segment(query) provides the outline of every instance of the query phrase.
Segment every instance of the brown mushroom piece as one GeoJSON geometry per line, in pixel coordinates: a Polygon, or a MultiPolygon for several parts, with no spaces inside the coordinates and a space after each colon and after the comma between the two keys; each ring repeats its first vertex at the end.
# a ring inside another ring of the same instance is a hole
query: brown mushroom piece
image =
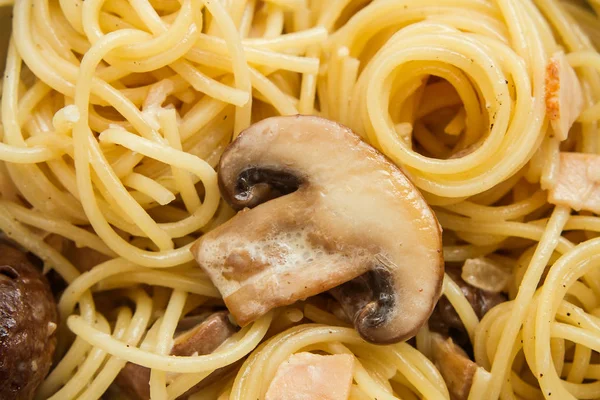
{"type": "MultiPolygon", "coordinates": [[[[191,321],[198,322],[196,326],[183,332],[176,337],[170,355],[181,356],[205,355],[212,353],[228,338],[236,332],[236,328],[229,320],[227,312],[221,311],[208,316],[200,323],[196,317],[190,317],[191,321]]],[[[134,400],[150,400],[150,369],[133,363],[127,363],[117,376],[115,382],[121,390],[134,400]]],[[[222,378],[232,370],[231,365],[215,371],[178,398],[184,399],[196,392],[222,378]]],[[[180,324],[187,327],[189,322],[185,317],[180,324]]]]}
{"type": "Polygon", "coordinates": [[[452,400],[467,400],[472,384],[474,375],[478,367],[476,363],[472,361],[462,349],[453,342],[451,338],[443,337],[441,334],[431,333],[431,352],[433,360],[437,368],[440,372],[447,386],[452,400]]]}
{"type": "Polygon", "coordinates": [[[44,241],[60,253],[76,267],[79,271],[84,272],[89,271],[97,265],[109,260],[110,257],[95,250],[87,247],[77,247],[76,243],[68,239],[57,234],[49,234],[44,241]]]}
{"type": "MultiPolygon", "coordinates": [[[[441,297],[434,310],[429,321],[429,328],[433,331],[446,335],[450,335],[460,346],[469,347],[470,343],[466,330],[459,316],[454,308],[447,298],[441,297]]],[[[446,268],[446,272],[459,287],[480,320],[491,309],[497,305],[507,300],[506,296],[501,293],[488,292],[477,288],[465,282],[461,277],[460,269],[455,268],[446,268]]]]}
{"type": "Polygon", "coordinates": [[[414,335],[430,315],[440,295],[444,269],[441,242],[441,229],[433,213],[421,195],[399,168],[344,126],[319,117],[308,116],[267,118],[243,131],[223,154],[219,167],[219,182],[222,196],[239,213],[229,221],[201,237],[192,248],[195,257],[222,295],[227,306],[238,323],[243,326],[271,310],[329,290],[341,302],[363,339],[375,343],[391,343],[404,340],[414,335]]]}
{"type": "Polygon", "coordinates": [[[50,369],[56,345],[57,312],[56,305],[48,284],[42,273],[32,265],[25,253],[7,243],[0,242],[0,399],[28,400],[33,398],[37,388],[50,369]]]}

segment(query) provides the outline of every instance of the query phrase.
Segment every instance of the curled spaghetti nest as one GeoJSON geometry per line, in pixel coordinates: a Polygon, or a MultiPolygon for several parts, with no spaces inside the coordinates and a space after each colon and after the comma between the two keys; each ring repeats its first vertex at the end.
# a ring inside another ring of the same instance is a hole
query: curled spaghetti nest
{"type": "Polygon", "coordinates": [[[40,388],[39,399],[99,399],[128,361],[150,368],[152,399],[175,399],[216,370],[249,356],[233,376],[204,388],[195,398],[262,399],[278,366],[293,353],[305,350],[354,355],[356,361],[351,399],[450,398],[445,382],[430,359],[428,328],[417,335],[416,348],[404,343],[383,348],[368,344],[332,314],[308,301],[266,315],[226,340],[214,354],[178,358],[167,354],[178,320],[202,304],[219,302],[219,294],[195,263],[189,248],[196,238],[232,217],[233,211],[220,201],[215,166],[227,144],[251,123],[273,115],[316,114],[344,123],[401,167],[433,206],[444,231],[444,258],[449,265],[482,256],[498,257],[509,272],[508,301],[495,307],[480,321],[453,279],[446,275],[443,291],[467,328],[478,366],[470,398],[600,398],[600,217],[549,204],[545,190],[556,182],[561,151],[600,154],[600,3],[550,0],[306,0],[228,1],[206,0],[17,0],[13,7],[12,32],[2,90],[0,230],[43,260],[69,284],[58,302],[63,332],[57,363],[40,388]],[[544,100],[547,60],[561,48],[577,72],[584,99],[583,111],[564,142],[553,135],[544,100]],[[105,261],[84,272],[46,239],[48,234],[58,235],[103,255],[105,261]],[[108,308],[96,304],[108,290],[123,301],[108,308]]]}

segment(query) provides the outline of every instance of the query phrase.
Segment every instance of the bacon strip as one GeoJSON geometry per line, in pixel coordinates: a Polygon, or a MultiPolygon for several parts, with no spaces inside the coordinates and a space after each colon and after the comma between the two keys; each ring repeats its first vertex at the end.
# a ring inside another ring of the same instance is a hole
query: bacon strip
{"type": "Polygon", "coordinates": [[[545,92],[546,110],[554,133],[561,141],[566,139],[570,129],[583,109],[584,101],[581,87],[577,76],[574,70],[569,64],[565,55],[563,52],[556,52],[550,59],[547,65],[545,78],[546,88],[545,92]]]}

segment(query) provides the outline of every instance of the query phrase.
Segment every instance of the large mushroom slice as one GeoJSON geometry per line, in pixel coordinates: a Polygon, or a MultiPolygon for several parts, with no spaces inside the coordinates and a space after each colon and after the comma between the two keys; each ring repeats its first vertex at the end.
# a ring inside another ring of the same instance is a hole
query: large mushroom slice
{"type": "Polygon", "coordinates": [[[0,240],[0,399],[28,400],[33,398],[37,388],[50,369],[56,344],[57,313],[55,301],[45,278],[31,263],[26,254],[11,245],[4,243],[0,240]]]}
{"type": "Polygon", "coordinates": [[[239,324],[244,326],[272,309],[336,288],[332,293],[342,304],[364,339],[376,343],[391,343],[406,339],[413,335],[428,318],[440,294],[444,268],[441,247],[441,229],[433,213],[417,190],[400,170],[346,127],[322,118],[309,116],[269,118],[253,125],[241,134],[224,153],[220,162],[219,179],[222,195],[239,213],[226,223],[202,237],[192,248],[196,259],[221,293],[227,306],[239,324]]]}

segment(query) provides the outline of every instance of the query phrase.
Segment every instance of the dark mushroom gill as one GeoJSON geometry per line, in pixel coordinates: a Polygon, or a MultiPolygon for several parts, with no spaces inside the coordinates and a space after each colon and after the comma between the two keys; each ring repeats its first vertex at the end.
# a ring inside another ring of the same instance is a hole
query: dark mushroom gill
{"type": "Polygon", "coordinates": [[[238,211],[244,208],[253,208],[265,202],[296,191],[301,184],[302,180],[290,171],[279,170],[275,168],[259,167],[249,167],[241,172],[237,178],[234,193],[230,192],[229,184],[224,181],[222,175],[219,175],[219,187],[222,195],[232,208],[238,211]]]}

